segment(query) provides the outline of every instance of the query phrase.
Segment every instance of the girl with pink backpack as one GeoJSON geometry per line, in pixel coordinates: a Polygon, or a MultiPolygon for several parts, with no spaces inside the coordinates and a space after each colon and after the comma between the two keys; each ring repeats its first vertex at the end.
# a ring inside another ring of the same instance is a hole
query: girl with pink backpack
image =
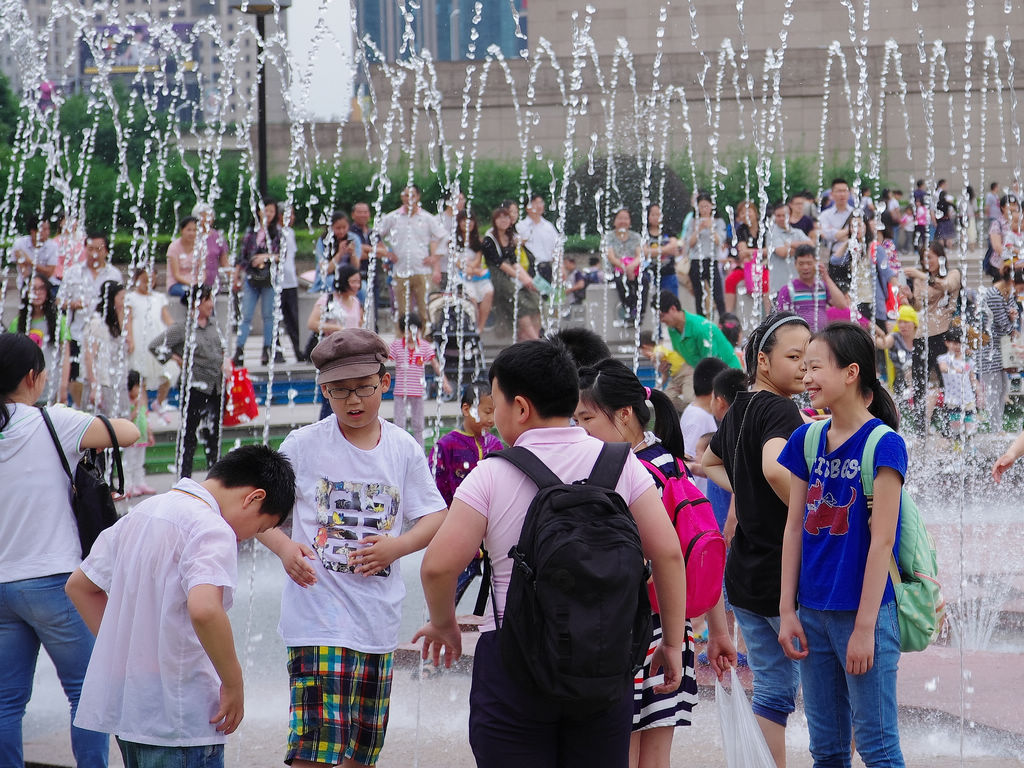
{"type": "Polygon", "coordinates": [[[682,462],[683,441],[676,410],[665,393],[645,387],[628,367],[616,360],[608,359],[580,370],[580,400],[574,419],[590,435],[606,442],[627,442],[651,474],[662,493],[668,514],[673,518],[687,564],[687,629],[683,660],[683,680],[678,690],[670,694],[656,694],[653,688],[661,682],[662,674],[652,675],[650,660],[661,636],[656,594],[651,590],[654,630],[647,661],[635,678],[633,730],[630,751],[630,768],[641,765],[668,768],[674,727],[690,724],[692,709],[697,699],[693,632],[689,619],[707,612],[709,627],[708,657],[719,678],[736,662],[736,652],[726,626],[721,590],[725,546],[709,503],[692,483],[682,462]],[[653,416],[653,430],[647,430],[653,416]]]}

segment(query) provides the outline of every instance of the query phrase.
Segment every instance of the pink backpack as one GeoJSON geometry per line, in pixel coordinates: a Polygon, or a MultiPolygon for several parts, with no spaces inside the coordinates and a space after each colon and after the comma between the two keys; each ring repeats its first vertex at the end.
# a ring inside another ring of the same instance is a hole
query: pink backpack
{"type": "MultiPolygon", "coordinates": [[[[726,544],[717,524],[711,504],[689,478],[684,465],[678,461],[678,476],[668,477],[650,462],[641,460],[646,469],[654,476],[662,487],[663,502],[676,530],[684,556],[686,572],[686,618],[694,618],[702,615],[716,605],[721,597],[726,556],[726,544]]],[[[652,593],[652,605],[657,612],[656,598],[652,593]]]]}

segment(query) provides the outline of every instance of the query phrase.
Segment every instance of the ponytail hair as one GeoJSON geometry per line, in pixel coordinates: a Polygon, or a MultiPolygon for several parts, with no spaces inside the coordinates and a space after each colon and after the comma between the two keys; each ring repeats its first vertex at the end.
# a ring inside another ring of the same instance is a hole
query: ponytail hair
{"type": "Polygon", "coordinates": [[[11,416],[8,406],[9,398],[18,388],[29,371],[39,375],[45,368],[45,357],[39,345],[24,333],[0,333],[0,433],[8,426],[11,416]]]}
{"type": "Polygon", "coordinates": [[[646,428],[651,419],[653,410],[654,424],[652,430],[666,450],[676,458],[682,459],[684,455],[683,439],[678,416],[670,398],[661,391],[650,390],[641,383],[632,370],[618,360],[606,359],[580,370],[580,400],[602,412],[610,419],[619,408],[631,407],[642,429],[646,428]]]}
{"type": "Polygon", "coordinates": [[[898,430],[900,420],[898,411],[893,400],[876,375],[874,343],[870,335],[859,324],[848,322],[837,322],[827,326],[813,337],[827,345],[837,365],[843,368],[855,363],[859,366],[858,384],[862,395],[866,397],[870,396],[869,412],[894,430],[898,430]]]}

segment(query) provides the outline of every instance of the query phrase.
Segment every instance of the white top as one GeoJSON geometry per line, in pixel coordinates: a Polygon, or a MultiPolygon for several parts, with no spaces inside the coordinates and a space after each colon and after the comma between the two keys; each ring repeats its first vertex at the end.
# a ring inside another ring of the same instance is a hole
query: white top
{"type": "MultiPolygon", "coordinates": [[[[12,418],[0,435],[0,488],[9,490],[0,494],[0,583],[72,572],[81,563],[81,549],[77,529],[70,502],[71,490],[70,482],[63,470],[55,447],[40,413],[36,407],[7,403],[12,418]]],[[[49,406],[47,410],[73,473],[82,455],[80,441],[93,420],[93,415],[61,406],[49,406]]]]}
{"type": "Polygon", "coordinates": [[[283,247],[283,255],[281,289],[298,288],[298,280],[296,269],[295,259],[297,251],[297,244],[294,230],[290,227],[282,227],[283,247]]]}
{"type": "Polygon", "coordinates": [[[401,604],[406,592],[398,560],[379,574],[368,576],[354,574],[348,557],[361,546],[360,540],[371,535],[400,536],[405,523],[447,507],[436,487],[421,446],[407,432],[380,418],[381,440],[372,450],[363,450],[351,444],[342,434],[334,414],[322,420],[290,432],[280,449],[292,462],[296,476],[296,504],[293,512],[292,539],[312,547],[319,557],[312,563],[318,582],[305,589],[288,580],[283,590],[279,631],[287,647],[320,645],[343,647],[366,653],[387,653],[397,648],[401,614],[401,604]]]}
{"type": "Polygon", "coordinates": [[[810,243],[809,237],[801,230],[788,224],[785,229],[779,227],[772,220],[767,232],[766,248],[770,255],[769,279],[770,283],[770,292],[775,293],[784,285],[797,277],[793,257],[784,258],[777,255],[775,249],[793,243],[810,243]]]}
{"type": "Polygon", "coordinates": [[[101,285],[108,280],[123,282],[123,274],[109,263],[95,273],[84,263],[71,265],[65,272],[58,294],[62,302],[83,301],[83,308],[73,311],[69,329],[72,339],[81,343],[86,322],[94,313],[100,298],[99,293],[101,285]]]}
{"type": "MultiPolygon", "coordinates": [[[[100,386],[124,386],[124,396],[121,400],[127,403],[127,338],[124,334],[114,337],[100,313],[93,313],[85,327],[82,355],[91,354],[93,360],[92,371],[94,383],[100,386]]],[[[83,360],[83,377],[85,369],[83,360]]]]}
{"type": "Polygon", "coordinates": [[[847,203],[847,207],[841,211],[834,205],[822,211],[819,217],[820,230],[822,237],[830,247],[830,252],[834,252],[836,245],[836,237],[839,231],[844,228],[849,218],[853,212],[853,208],[847,203]]]}
{"type": "MultiPolygon", "coordinates": [[[[680,417],[680,425],[683,437],[684,451],[687,455],[700,459],[697,453],[697,445],[702,435],[717,431],[717,425],[713,415],[691,401],[685,408],[680,417]]],[[[693,481],[703,494],[707,495],[707,479],[702,477],[694,477],[693,481]]]]}
{"type": "Polygon", "coordinates": [[[411,215],[401,207],[384,216],[378,228],[379,233],[390,245],[398,260],[395,264],[395,276],[403,278],[419,274],[430,275],[433,267],[422,262],[430,256],[430,244],[435,241],[442,241],[449,236],[436,217],[419,208],[415,215],[411,215]]]}
{"type": "Polygon", "coordinates": [[[517,231],[526,246],[534,256],[536,263],[549,263],[553,261],[555,252],[560,240],[560,235],[552,223],[542,217],[536,224],[528,215],[517,223],[517,231]]]}
{"type": "Polygon", "coordinates": [[[144,379],[151,380],[159,377],[163,367],[149,350],[149,343],[162,334],[166,329],[161,312],[168,302],[166,294],[152,291],[144,295],[135,291],[127,292],[125,298],[126,315],[130,320],[134,343],[134,347],[129,359],[130,368],[139,371],[144,379]]]}
{"type": "Polygon", "coordinates": [[[225,743],[226,737],[208,721],[218,712],[221,681],[195,633],[187,610],[187,594],[198,585],[222,586],[225,611],[230,608],[237,581],[237,539],[210,492],[189,478],[181,479],[172,490],[144,501],[99,537],[81,570],[109,596],[85,677],[75,726],[114,735],[126,740],[153,745],[183,747],[225,743]]]}
{"type": "MultiPolygon", "coordinates": [[[[512,570],[512,561],[506,553],[518,542],[529,506],[536,494],[536,486],[521,471],[502,459],[485,457],[470,473],[455,492],[455,497],[467,504],[487,519],[484,544],[492,559],[495,597],[499,613],[503,612],[512,570]]],[[[580,427],[539,428],[524,432],[514,444],[532,450],[562,481],[571,482],[589,477],[604,443],[590,436],[580,427]]],[[[654,485],[653,479],[634,454],[630,452],[615,489],[629,506],[645,491],[654,485]]],[[[489,614],[482,630],[494,630],[493,616],[489,614]]]]}
{"type": "MultiPolygon", "coordinates": [[[[11,246],[12,257],[19,263],[26,256],[35,266],[57,266],[59,258],[59,253],[56,243],[51,239],[47,239],[37,246],[33,243],[31,235],[25,235],[16,239],[11,246]]],[[[19,271],[17,284],[21,287],[22,279],[19,271]]]]}

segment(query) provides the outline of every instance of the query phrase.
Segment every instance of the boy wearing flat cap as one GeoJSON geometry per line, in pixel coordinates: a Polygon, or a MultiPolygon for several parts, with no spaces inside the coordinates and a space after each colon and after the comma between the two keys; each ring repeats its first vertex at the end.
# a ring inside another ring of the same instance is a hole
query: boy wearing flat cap
{"type": "Polygon", "coordinates": [[[279,450],[292,461],[296,475],[296,499],[291,537],[277,528],[260,535],[260,541],[279,556],[290,579],[284,586],[279,631],[287,647],[291,694],[288,747],[285,762],[293,766],[373,766],[383,745],[388,715],[393,652],[397,646],[401,604],[406,591],[399,570],[399,558],[426,546],[438,529],[447,510],[429,471],[424,453],[412,436],[379,417],[382,398],[391,383],[386,368],[388,345],[375,333],[359,328],[340,330],[324,338],[312,351],[311,359],[318,369],[318,382],[333,411],[330,417],[290,432],[279,450]],[[403,533],[406,520],[414,523],[403,533]]]}

